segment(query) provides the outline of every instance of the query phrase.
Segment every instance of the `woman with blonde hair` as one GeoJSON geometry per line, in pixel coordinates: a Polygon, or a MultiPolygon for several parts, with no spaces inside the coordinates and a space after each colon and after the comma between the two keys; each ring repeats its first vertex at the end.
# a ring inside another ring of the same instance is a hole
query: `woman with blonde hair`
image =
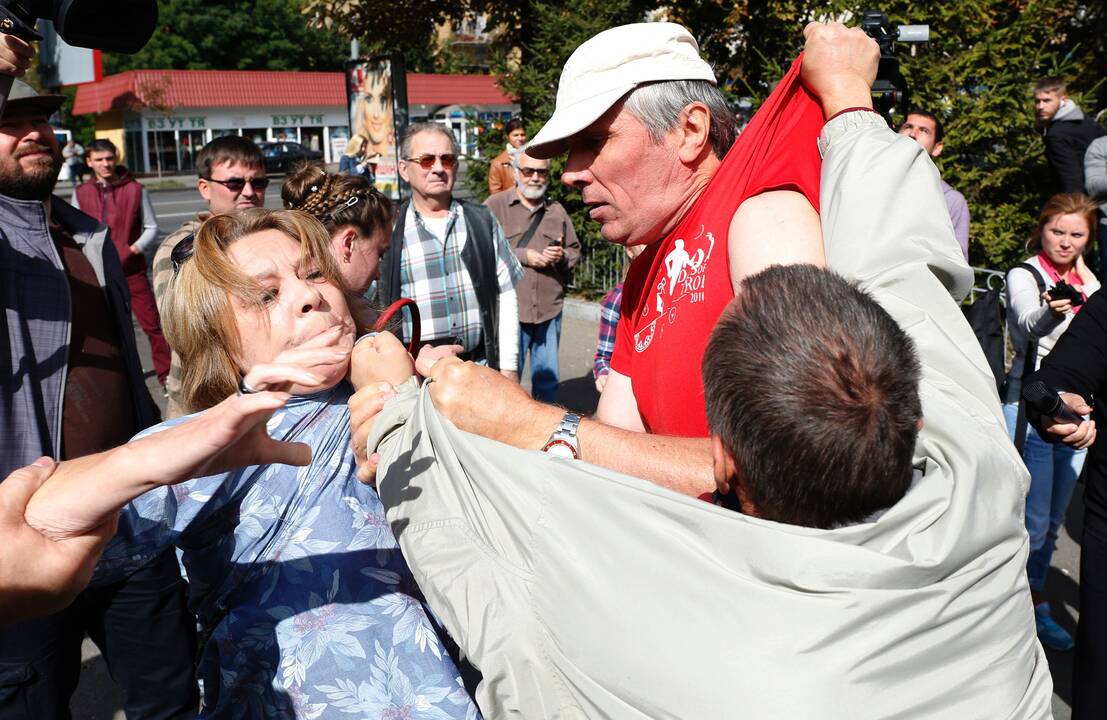
{"type": "Polygon", "coordinates": [[[1087,452],[1064,445],[1047,443],[1026,420],[1025,407],[1020,398],[1023,378],[1035,371],[1067,329],[1087,298],[1100,288],[1100,282],[1084,263],[1083,254],[1095,225],[1097,205],[1081,193],[1065,193],[1052,196],[1040,212],[1039,220],[1027,247],[1031,257],[1008,271],[1006,284],[1008,325],[1016,356],[1006,379],[1004,411],[1010,433],[1032,477],[1024,511],[1031,549],[1026,569],[1035,607],[1037,630],[1042,644],[1055,650],[1070,651],[1074,644],[1070,634],[1052,618],[1049,604],[1044,597],[1046,578],[1058,534],[1087,452]]]}
{"type": "Polygon", "coordinates": [[[364,135],[356,134],[349,139],[345,151],[340,157],[339,166],[339,172],[355,175],[362,175],[371,174],[367,154],[367,140],[364,135]]]}
{"type": "Polygon", "coordinates": [[[329,174],[322,168],[316,165],[305,164],[294,170],[286,179],[282,187],[281,194],[285,207],[305,212],[321,222],[330,234],[331,246],[341,272],[350,290],[360,295],[364,294],[379,275],[380,257],[388,246],[392,229],[392,203],[364,177],[344,174],[329,174]]]}
{"type": "MultiPolygon", "coordinates": [[[[147,492],[123,509],[118,534],[106,550],[97,577],[108,578],[129,572],[171,545],[180,549],[190,583],[190,604],[201,624],[199,672],[204,684],[204,704],[199,717],[369,718],[412,717],[472,718],[476,713],[455,665],[431,623],[374,490],[356,481],[347,400],[352,390],[347,380],[357,328],[347,306],[347,290],[325,228],[311,216],[296,211],[255,209],[211,218],[197,232],[191,254],[186,248],[174,257],[176,277],[165,330],[183,362],[182,393],[189,410],[202,412],[230,394],[278,389],[292,397],[272,414],[267,427],[274,440],[303,443],[312,449],[311,464],[303,468],[274,464],[226,472],[147,492]]],[[[394,337],[382,332],[358,344],[360,381],[402,382],[412,373],[412,361],[394,337]]]]}

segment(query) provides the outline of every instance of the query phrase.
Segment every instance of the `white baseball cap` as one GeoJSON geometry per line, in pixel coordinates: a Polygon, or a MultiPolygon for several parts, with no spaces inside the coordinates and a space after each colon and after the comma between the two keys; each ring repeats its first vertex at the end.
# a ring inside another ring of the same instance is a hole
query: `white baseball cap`
{"type": "Polygon", "coordinates": [[[528,145],[526,151],[531,157],[545,160],[566,150],[566,140],[595,122],[629,91],[643,83],[674,80],[705,80],[715,84],[716,80],[713,70],[700,56],[698,44],[688,30],[677,24],[664,22],[625,25],[603,31],[580,45],[569,58],[560,77],[554,113],[528,145]]]}

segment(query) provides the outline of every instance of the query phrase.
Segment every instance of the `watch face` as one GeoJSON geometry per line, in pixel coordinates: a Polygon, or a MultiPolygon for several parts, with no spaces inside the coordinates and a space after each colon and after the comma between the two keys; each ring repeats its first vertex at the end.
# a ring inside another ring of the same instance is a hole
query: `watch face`
{"type": "Polygon", "coordinates": [[[556,439],[551,441],[542,449],[548,454],[569,459],[577,459],[577,454],[573,448],[567,441],[556,439]]]}

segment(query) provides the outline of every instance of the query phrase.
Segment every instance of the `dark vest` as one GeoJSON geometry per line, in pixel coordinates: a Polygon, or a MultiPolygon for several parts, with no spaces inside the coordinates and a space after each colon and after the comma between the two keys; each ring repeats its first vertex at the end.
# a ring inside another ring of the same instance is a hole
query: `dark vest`
{"type": "MultiPolygon", "coordinates": [[[[467,229],[467,243],[460,254],[473,285],[480,309],[483,351],[489,366],[500,370],[498,350],[499,287],[496,270],[496,249],[494,243],[493,216],[485,206],[460,200],[467,229]]],[[[401,262],[404,245],[404,229],[410,201],[406,201],[398,207],[390,248],[382,257],[377,299],[384,306],[390,305],[401,297],[401,262]]]]}
{"type": "Polygon", "coordinates": [[[99,220],[109,227],[109,236],[116,248],[126,275],[145,273],[146,269],[145,257],[131,253],[130,246],[140,237],[142,230],[142,186],[128,176],[115,184],[104,185],[94,180],[89,180],[77,187],[76,194],[81,211],[99,220]]]}

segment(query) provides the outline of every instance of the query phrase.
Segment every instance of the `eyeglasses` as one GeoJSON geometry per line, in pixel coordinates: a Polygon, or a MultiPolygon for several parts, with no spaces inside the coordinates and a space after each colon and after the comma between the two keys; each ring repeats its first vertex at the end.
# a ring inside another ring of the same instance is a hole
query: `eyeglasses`
{"type": "Polygon", "coordinates": [[[535,176],[536,174],[540,177],[545,178],[549,178],[550,170],[547,168],[539,168],[521,167],[517,168],[523,177],[528,178],[535,176]]]}
{"type": "Polygon", "coordinates": [[[430,154],[424,154],[417,158],[403,158],[408,162],[417,163],[423,170],[430,170],[434,167],[436,160],[440,160],[444,169],[452,169],[456,167],[458,162],[458,156],[451,153],[438,155],[430,154]]]}
{"type": "Polygon", "coordinates": [[[195,233],[191,233],[175,245],[172,250],[170,258],[174,273],[174,276],[178,274],[182,265],[193,255],[194,247],[195,233]]]}
{"type": "Polygon", "coordinates": [[[237,177],[224,180],[220,180],[209,177],[203,178],[210,182],[214,182],[222,185],[232,192],[240,194],[248,183],[254,191],[262,191],[266,189],[270,183],[270,179],[264,176],[250,179],[237,177]]]}

